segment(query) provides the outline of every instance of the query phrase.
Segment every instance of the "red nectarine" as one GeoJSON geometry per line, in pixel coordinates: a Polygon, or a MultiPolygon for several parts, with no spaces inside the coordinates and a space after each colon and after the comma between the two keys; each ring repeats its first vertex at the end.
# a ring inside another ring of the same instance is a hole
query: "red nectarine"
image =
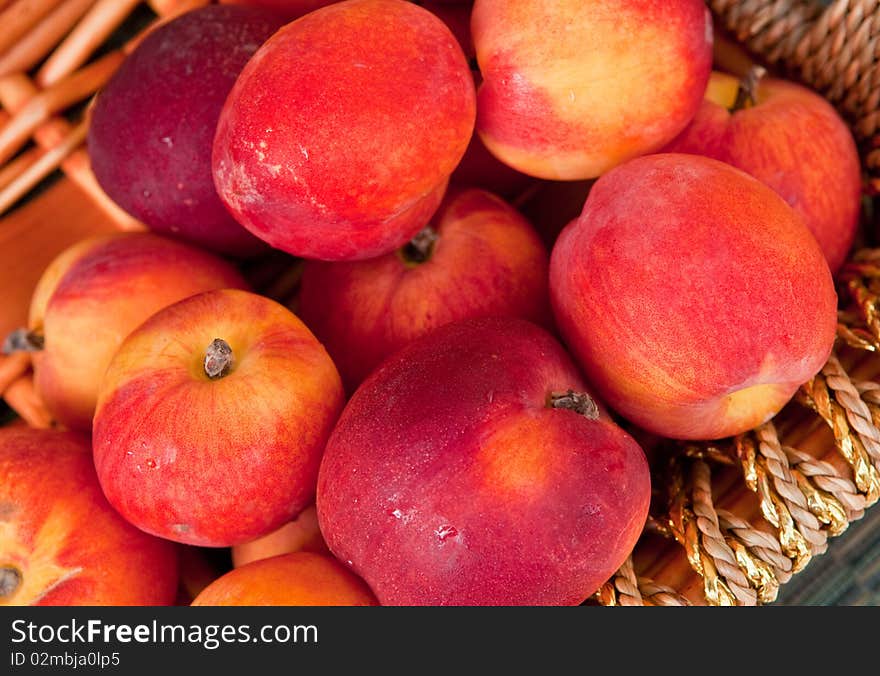
{"type": "Polygon", "coordinates": [[[106,501],[96,478],[88,438],[74,433],[5,426],[0,431],[0,605],[171,605],[175,599],[178,577],[176,547],[171,543],[145,534],[121,518],[106,501]]]}
{"type": "Polygon", "coordinates": [[[551,254],[551,299],[559,328],[590,381],[609,405],[641,427],[664,436],[689,439],[712,439],[744,432],[770,419],[827,361],[836,335],[837,301],[831,273],[818,245],[799,217],[775,192],[746,173],[718,161],[693,155],[663,154],[634,159],[601,177],[593,187],[580,217],[562,232],[551,254]]]}
{"type": "Polygon", "coordinates": [[[387,253],[404,244],[427,222],[439,204],[450,176],[466,149],[475,121],[475,92],[469,67],[455,38],[442,21],[423,8],[402,0],[347,0],[316,10],[285,26],[262,46],[240,75],[222,111],[213,147],[213,171],[219,194],[238,221],[265,241],[294,255],[325,260],[363,259],[387,253]]]}
{"type": "Polygon", "coordinates": [[[319,476],[317,504],[320,527],[332,552],[365,579],[383,604],[469,605],[580,604],[608,579],[632,551],[647,516],[650,491],[648,467],[640,447],[597,408],[569,357],[550,335],[525,320],[485,319],[451,323],[409,344],[380,366],[352,396],[328,442],[319,476]]]}
{"type": "Polygon", "coordinates": [[[319,461],[327,438],[344,402],[340,376],[325,350],[296,316],[274,301],[241,290],[220,290],[192,296],[157,313],[129,335],[112,360],[102,381],[94,423],[93,442],[98,477],[109,500],[124,517],[144,530],[179,542],[204,546],[230,546],[266,535],[293,518],[314,500],[319,461]]]}
{"type": "Polygon", "coordinates": [[[381,361],[408,342],[444,324],[460,319],[490,316],[519,317],[547,325],[551,322],[547,291],[548,255],[536,233],[520,214],[497,197],[476,189],[451,194],[431,223],[411,243],[394,253],[368,260],[342,263],[306,262],[299,299],[299,314],[327,349],[339,369],[348,390],[353,390],[381,361]]]}

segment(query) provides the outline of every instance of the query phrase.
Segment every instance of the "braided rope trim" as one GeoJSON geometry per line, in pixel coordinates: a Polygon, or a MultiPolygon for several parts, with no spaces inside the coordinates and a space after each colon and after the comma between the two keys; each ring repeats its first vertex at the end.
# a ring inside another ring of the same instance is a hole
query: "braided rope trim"
{"type": "Polygon", "coordinates": [[[742,463],[746,485],[759,496],[761,512],[765,519],[777,529],[783,553],[792,560],[792,572],[798,572],[806,566],[814,555],[822,553],[826,550],[826,538],[816,514],[810,510],[808,497],[801,488],[801,476],[791,469],[786,455],[779,441],[777,433],[772,423],[766,423],[748,435],[742,435],[736,439],[736,449],[742,463]]]}
{"type": "Polygon", "coordinates": [[[601,604],[607,606],[691,606],[690,602],[671,587],[661,585],[646,577],[636,577],[632,557],[628,557],[612,579],[605,583],[595,595],[601,604]]]}
{"type": "MultiPolygon", "coordinates": [[[[828,538],[843,533],[850,523],[863,515],[867,499],[848,478],[840,474],[832,464],[781,443],[772,421],[732,441],[729,452],[739,458],[746,486],[758,495],[763,518],[775,528],[775,535],[757,528],[745,519],[726,510],[715,507],[712,496],[711,468],[713,460],[681,454],[674,459],[672,476],[669,482],[671,499],[665,528],[654,528],[654,532],[667,532],[682,545],[691,568],[703,579],[703,598],[711,605],[755,605],[776,601],[780,587],[806,566],[812,558],[826,551],[828,538]]],[[[629,560],[596,596],[603,605],[682,605],[691,603],[675,591],[638,576],[629,560]],[[658,599],[658,591],[667,593],[658,599]]],[[[864,388],[880,398],[879,386],[864,388]]]]}
{"type": "Polygon", "coordinates": [[[874,416],[856,388],[846,374],[836,357],[832,357],[822,372],[802,387],[798,395],[798,400],[817,412],[833,431],[837,447],[852,469],[856,488],[865,495],[865,507],[869,507],[880,499],[880,446],[878,442],[878,430],[873,421],[874,416]]]}

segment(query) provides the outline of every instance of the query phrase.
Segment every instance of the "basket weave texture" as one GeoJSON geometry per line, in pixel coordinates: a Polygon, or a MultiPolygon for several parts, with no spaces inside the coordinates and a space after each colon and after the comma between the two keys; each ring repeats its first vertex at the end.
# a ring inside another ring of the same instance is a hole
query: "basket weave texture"
{"type": "MultiPolygon", "coordinates": [[[[841,303],[837,348],[824,368],[775,419],[737,438],[711,443],[660,442],[654,452],[654,500],[648,526],[634,553],[592,601],[606,605],[750,605],[774,602],[781,587],[806,566],[880,498],[880,361],[874,353],[880,350],[880,250],[862,249],[845,265],[838,278],[841,303]]],[[[59,168],[116,229],[135,230],[144,227],[110,201],[94,180],[84,146],[88,118],[71,121],[61,114],[88,99],[108,80],[138,39],[116,47],[122,23],[160,21],[205,4],[205,0],[0,0],[0,214],[19,203],[36,185],[59,168]]],[[[707,0],[717,23],[766,65],[809,86],[826,96],[850,123],[862,156],[868,195],[880,191],[880,0],[707,0]]],[[[35,392],[27,353],[0,356],[0,395],[32,427],[48,427],[53,422],[35,392]]],[[[256,285],[276,297],[287,294],[296,276],[288,270],[256,285]]]]}

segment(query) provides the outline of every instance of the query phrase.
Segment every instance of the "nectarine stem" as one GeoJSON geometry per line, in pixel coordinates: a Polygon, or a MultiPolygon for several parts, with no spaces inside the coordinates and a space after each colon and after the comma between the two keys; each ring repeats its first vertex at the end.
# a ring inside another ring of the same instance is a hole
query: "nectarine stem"
{"type": "Polygon", "coordinates": [[[2,348],[3,354],[11,354],[17,352],[34,352],[44,350],[44,336],[34,331],[29,331],[24,328],[20,328],[11,332],[4,341],[2,348]]]}
{"type": "Polygon", "coordinates": [[[736,98],[733,105],[730,109],[731,113],[753,106],[754,106],[757,100],[757,89],[761,79],[768,73],[764,67],[757,65],[751,68],[740,82],[736,98]]]}
{"type": "Polygon", "coordinates": [[[587,393],[577,393],[570,389],[564,393],[551,393],[549,406],[558,409],[566,409],[571,410],[591,420],[597,420],[599,417],[599,410],[595,401],[587,393]]]}
{"type": "Polygon", "coordinates": [[[430,226],[425,226],[415,237],[399,251],[405,263],[418,264],[426,262],[430,257],[435,243],[439,236],[437,232],[430,226]]]}
{"type": "Polygon", "coordinates": [[[232,350],[228,343],[222,339],[217,338],[213,340],[207,349],[204,364],[204,369],[207,376],[211,379],[220,379],[228,374],[233,362],[233,355],[232,350]]]}
{"type": "Polygon", "coordinates": [[[16,592],[22,581],[22,577],[20,571],[16,568],[12,566],[2,566],[0,569],[0,599],[12,596],[16,592]]]}

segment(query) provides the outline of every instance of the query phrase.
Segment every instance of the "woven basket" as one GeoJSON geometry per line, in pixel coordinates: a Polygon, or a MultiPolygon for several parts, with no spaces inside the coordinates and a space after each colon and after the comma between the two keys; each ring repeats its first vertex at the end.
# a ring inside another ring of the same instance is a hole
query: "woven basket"
{"type": "MultiPolygon", "coordinates": [[[[655,494],[648,526],[633,554],[592,601],[607,605],[750,605],[775,601],[779,589],[880,498],[880,359],[875,356],[880,346],[880,250],[860,249],[839,273],[840,316],[837,348],[821,373],[801,388],[794,401],[769,423],[736,438],[712,443],[657,442],[652,449],[655,494]]],[[[83,143],[88,123],[81,104],[103,86],[147,27],[208,2],[197,0],[0,0],[0,214],[16,208],[0,221],[0,286],[5,294],[0,310],[0,333],[24,323],[31,289],[47,263],[70,243],[97,232],[142,229],[142,225],[116,207],[96,184],[83,143]],[[60,168],[64,177],[34,198],[32,191],[60,168]],[[120,45],[120,36],[139,36],[120,45]]],[[[826,96],[850,123],[862,153],[867,196],[880,191],[880,0],[708,0],[718,28],[774,71],[799,80],[826,96]]],[[[28,425],[50,427],[51,420],[34,389],[26,353],[0,357],[0,395],[28,425]]],[[[271,297],[287,300],[295,287],[297,271],[284,256],[255,262],[248,272],[257,289],[271,297]]],[[[745,62],[735,50],[726,52],[727,67],[745,62]]]]}

